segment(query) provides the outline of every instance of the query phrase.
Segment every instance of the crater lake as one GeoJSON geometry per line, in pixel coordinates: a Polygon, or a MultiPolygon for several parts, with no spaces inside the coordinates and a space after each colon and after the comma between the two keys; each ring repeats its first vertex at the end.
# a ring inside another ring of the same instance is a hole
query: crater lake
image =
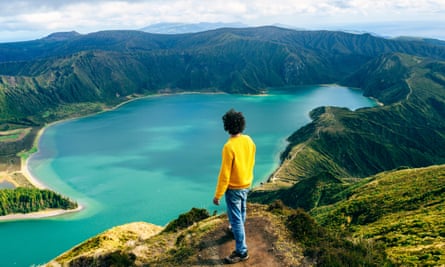
{"type": "Polygon", "coordinates": [[[361,95],[363,91],[332,85],[273,89],[266,95],[184,94],[152,96],[132,101],[113,110],[90,116],[58,123],[46,128],[39,141],[39,151],[31,156],[28,162],[29,171],[47,187],[76,201],[84,207],[82,211],[55,217],[15,221],[0,222],[1,247],[0,266],[31,266],[45,263],[81,242],[114,226],[137,221],[145,221],[162,226],[193,207],[203,208],[220,213],[225,211],[225,204],[214,206],[212,201],[219,169],[222,146],[228,137],[222,126],[222,115],[231,108],[242,111],[246,118],[246,133],[255,141],[257,149],[254,184],[258,185],[266,180],[279,164],[279,156],[287,144],[286,138],[301,127],[310,122],[309,111],[319,106],[338,106],[353,109],[375,106],[376,102],[361,95]]]}

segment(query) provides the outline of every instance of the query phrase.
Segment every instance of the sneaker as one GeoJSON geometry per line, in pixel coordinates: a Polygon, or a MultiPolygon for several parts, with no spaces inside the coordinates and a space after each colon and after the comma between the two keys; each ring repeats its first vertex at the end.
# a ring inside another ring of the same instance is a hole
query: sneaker
{"type": "Polygon", "coordinates": [[[242,254],[237,252],[238,251],[233,251],[232,254],[224,259],[225,263],[230,264],[231,264],[247,260],[249,257],[248,253],[246,252],[242,254]]]}

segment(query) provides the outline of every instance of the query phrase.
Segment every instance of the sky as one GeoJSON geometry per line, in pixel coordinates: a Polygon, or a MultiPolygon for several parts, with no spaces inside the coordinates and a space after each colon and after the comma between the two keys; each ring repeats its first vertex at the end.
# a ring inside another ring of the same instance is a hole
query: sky
{"type": "Polygon", "coordinates": [[[0,42],[6,42],[30,40],[41,38],[53,32],[74,31],[85,34],[102,30],[129,29],[137,30],[153,24],[165,22],[186,23],[212,22],[241,23],[251,26],[270,25],[286,25],[302,29],[314,30],[319,29],[360,31],[375,33],[381,35],[404,35],[436,38],[445,40],[445,0],[275,0],[269,1],[261,0],[77,0],[0,0],[0,42]]]}

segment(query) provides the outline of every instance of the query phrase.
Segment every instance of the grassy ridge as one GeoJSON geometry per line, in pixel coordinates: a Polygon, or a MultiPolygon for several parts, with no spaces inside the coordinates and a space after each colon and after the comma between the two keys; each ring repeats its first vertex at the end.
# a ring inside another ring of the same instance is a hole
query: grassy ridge
{"type": "MultiPolygon", "coordinates": [[[[231,236],[226,233],[227,221],[226,215],[212,216],[200,216],[208,211],[195,209],[179,216],[175,223],[187,218],[187,224],[176,228],[172,231],[165,228],[149,230],[147,223],[135,223],[113,228],[86,241],[61,255],[49,263],[48,266],[68,265],[73,266],[209,266],[223,265],[221,251],[231,251],[234,242],[231,236]]],[[[300,266],[304,264],[323,266],[383,266],[388,262],[385,258],[385,254],[380,247],[369,249],[366,242],[354,243],[346,239],[338,233],[332,233],[316,223],[308,214],[301,210],[293,210],[283,206],[279,201],[268,206],[249,204],[248,210],[247,225],[250,236],[249,238],[252,245],[249,250],[252,257],[247,263],[253,266],[262,266],[266,263],[275,263],[267,266],[300,266]]]]}
{"type": "MultiPolygon", "coordinates": [[[[269,234],[268,245],[272,247],[273,255],[279,258],[283,266],[294,266],[302,263],[303,258],[306,263],[310,262],[317,266],[442,266],[445,262],[445,165],[385,172],[356,182],[349,181],[349,186],[342,180],[343,188],[331,196],[338,199],[335,203],[312,209],[309,214],[300,209],[294,210],[286,207],[277,200],[267,206],[254,204],[249,204],[248,226],[250,230],[250,240],[269,234]],[[254,227],[251,221],[261,222],[262,227],[254,227]]],[[[214,251],[220,251],[220,247],[232,239],[223,237],[227,223],[225,215],[208,217],[206,210],[193,209],[189,212],[181,215],[168,226],[176,228],[171,231],[159,229],[156,235],[128,229],[123,226],[110,230],[86,241],[56,258],[48,265],[69,264],[79,267],[83,264],[102,263],[109,265],[124,262],[133,266],[143,266],[148,264],[156,266],[192,266],[209,263],[205,251],[210,248],[214,251]]],[[[331,181],[333,177],[324,177],[322,181],[331,181]]],[[[215,254],[218,259],[221,255],[215,254]]]]}
{"type": "MultiPolygon", "coordinates": [[[[30,121],[36,124],[48,122],[49,118],[42,115],[62,106],[78,103],[101,103],[105,105],[113,105],[125,101],[127,96],[154,93],[161,91],[222,91],[230,93],[259,93],[270,87],[341,82],[371,60],[389,53],[404,53],[441,60],[445,59],[445,47],[428,42],[384,39],[365,34],[361,35],[326,31],[302,32],[272,27],[241,29],[223,29],[195,34],[173,35],[158,35],[135,31],[104,31],[86,35],[70,34],[61,39],[46,38],[28,42],[0,44],[0,123],[17,121],[23,123],[30,121]]],[[[381,77],[400,79],[398,73],[404,69],[391,68],[381,77]]],[[[393,99],[407,92],[397,89],[393,99]]],[[[379,88],[371,82],[365,90],[379,88]]],[[[358,78],[349,83],[361,85],[358,78]]],[[[440,80],[442,76],[434,74],[433,79],[440,80]]],[[[374,95],[370,90],[369,95],[374,95]]]]}
{"type": "Polygon", "coordinates": [[[406,266],[414,265],[429,266],[439,266],[445,264],[445,165],[416,169],[410,169],[381,173],[367,179],[367,183],[348,192],[349,197],[332,205],[315,208],[310,212],[320,224],[333,228],[342,228],[352,232],[356,238],[370,239],[384,242],[388,256],[396,264],[406,266]]]}
{"type": "MultiPolygon", "coordinates": [[[[256,192],[252,199],[268,203],[281,198],[288,206],[306,208],[326,227],[349,230],[358,239],[364,238],[385,242],[388,254],[394,263],[408,265],[413,264],[434,265],[443,264],[443,200],[443,169],[424,169],[376,174],[388,170],[421,167],[445,163],[445,46],[422,41],[387,40],[366,34],[358,35],[334,32],[300,32],[269,27],[254,29],[227,29],[187,35],[171,36],[155,35],[132,31],[102,32],[69,38],[65,41],[56,43],[45,40],[16,45],[12,44],[0,45],[0,122],[5,128],[13,124],[33,126],[75,114],[82,108],[87,112],[119,103],[133,96],[159,92],[198,91],[222,91],[230,93],[258,93],[269,87],[288,85],[336,83],[363,89],[365,95],[378,99],[384,106],[351,111],[343,108],[323,107],[311,111],[312,122],[289,136],[289,145],[282,157],[282,166],[273,174],[272,181],[290,181],[293,186],[276,191],[256,192]]],[[[173,261],[189,257],[190,249],[173,248],[170,255],[159,255],[173,261]]],[[[135,260],[131,255],[123,260],[135,260]]],[[[289,225],[299,218],[293,217],[289,225]]],[[[120,252],[110,258],[121,256],[120,252]]]]}
{"type": "Polygon", "coordinates": [[[445,89],[444,85],[445,63],[403,54],[393,54],[380,57],[365,65],[353,75],[344,80],[345,85],[363,87],[366,95],[375,97],[386,105],[381,107],[360,109],[354,112],[343,108],[325,107],[317,108],[311,112],[312,122],[300,129],[289,137],[290,144],[282,156],[282,165],[271,177],[272,184],[281,181],[293,181],[293,185],[275,191],[261,190],[254,191],[249,199],[266,204],[280,198],[286,205],[305,208],[323,225],[335,231],[344,230],[350,231],[356,240],[372,240],[383,243],[389,258],[395,265],[410,266],[440,266],[445,264],[444,227],[445,188],[444,165],[418,169],[413,168],[445,163],[445,89]],[[395,169],[407,169],[398,171],[388,171],[395,169]]]}
{"type": "Polygon", "coordinates": [[[325,107],[316,109],[311,112],[312,122],[298,130],[288,138],[290,144],[282,156],[283,164],[273,176],[277,178],[293,179],[297,180],[315,176],[323,172],[328,172],[337,177],[366,177],[382,171],[394,169],[401,166],[420,167],[445,163],[445,114],[442,110],[445,106],[445,88],[441,83],[440,78],[431,79],[431,77],[443,77],[445,62],[432,62],[428,59],[422,59],[410,56],[396,54],[386,56],[386,60],[378,59],[376,61],[385,63],[380,64],[380,68],[375,68],[375,61],[367,65],[351,80],[359,82],[365,88],[365,92],[389,104],[383,107],[360,109],[354,112],[343,108],[325,107]],[[380,73],[391,73],[392,68],[405,70],[389,81],[381,77],[380,73]],[[373,88],[380,88],[375,91],[367,89],[370,83],[373,88]],[[397,102],[393,96],[399,94],[397,102]],[[415,60],[416,64],[411,63],[415,60]]]}

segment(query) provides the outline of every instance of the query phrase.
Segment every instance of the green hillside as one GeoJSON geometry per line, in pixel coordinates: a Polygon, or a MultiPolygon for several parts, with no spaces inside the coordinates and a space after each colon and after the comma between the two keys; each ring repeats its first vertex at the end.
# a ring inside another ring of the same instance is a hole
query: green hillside
{"type": "MultiPolygon", "coordinates": [[[[443,98],[445,46],[422,40],[390,40],[365,34],[358,35],[340,32],[318,31],[297,31],[272,27],[239,29],[222,29],[192,34],[160,35],[134,31],[106,31],[82,35],[74,33],[65,34],[60,38],[50,37],[28,42],[0,44],[0,131],[33,126],[38,128],[47,123],[70,117],[76,117],[100,111],[136,97],[149,94],[191,91],[253,94],[262,93],[274,87],[328,83],[337,83],[362,89],[365,95],[376,98],[387,106],[355,112],[331,108],[317,109],[311,113],[315,121],[289,137],[290,146],[283,155],[284,165],[282,178],[287,176],[310,177],[321,171],[331,172],[335,176],[367,176],[377,172],[403,166],[417,167],[444,162],[443,135],[444,102],[443,98]],[[303,142],[306,153],[298,153],[300,163],[308,166],[291,166],[284,158],[293,157],[292,148],[303,142]],[[329,124],[337,124],[346,129],[342,134],[330,135],[329,124]],[[431,146],[433,140],[437,145],[431,146]]],[[[15,145],[16,151],[7,150],[7,155],[13,156],[19,151],[29,149],[27,145],[15,145]]]]}
{"type": "Polygon", "coordinates": [[[343,108],[323,107],[313,110],[311,114],[313,121],[289,137],[290,144],[283,156],[283,163],[271,177],[270,182],[252,193],[250,199],[255,202],[268,203],[280,198],[287,206],[305,208],[321,224],[336,231],[340,229],[349,231],[357,239],[372,240],[383,243],[389,259],[398,266],[440,266],[444,264],[444,211],[445,192],[444,165],[415,169],[419,167],[443,164],[445,123],[444,116],[445,90],[443,85],[444,63],[437,61],[399,54],[394,54],[378,58],[357,71],[348,82],[361,86],[366,92],[386,103],[382,107],[360,109],[354,112],[343,108]],[[388,71],[399,75],[388,75],[388,71]]]}
{"type": "Polygon", "coordinates": [[[373,96],[386,104],[377,108],[367,108],[351,111],[343,108],[327,107],[317,108],[311,112],[312,122],[298,130],[288,138],[290,144],[282,156],[282,164],[270,180],[290,179],[297,180],[316,176],[320,173],[327,172],[338,178],[366,177],[382,171],[395,169],[402,166],[409,167],[420,167],[444,163],[445,155],[445,88],[443,84],[445,62],[437,61],[400,54],[392,54],[377,58],[364,66],[343,82],[348,85],[360,86],[366,95],[373,96]]]}
{"type": "MultiPolygon", "coordinates": [[[[275,219],[259,225],[264,226],[272,223],[287,233],[285,249],[295,252],[300,244],[305,253],[290,254],[289,261],[310,257],[320,262],[343,264],[340,254],[350,260],[367,258],[370,266],[386,264],[385,253],[395,265],[414,266],[444,266],[444,166],[424,167],[445,164],[445,47],[442,42],[418,39],[389,40],[370,35],[323,31],[297,31],[272,27],[239,29],[223,29],[193,34],[159,35],[133,31],[106,31],[82,35],[71,33],[28,42],[0,44],[0,131],[8,133],[17,128],[29,129],[29,136],[14,136],[0,141],[2,167],[9,169],[18,151],[29,150],[38,129],[47,123],[74,116],[81,116],[106,109],[133,98],[151,94],[189,91],[252,94],[264,93],[275,87],[329,83],[335,83],[361,89],[365,95],[380,101],[381,106],[353,111],[339,107],[320,107],[310,111],[312,122],[290,134],[288,146],[281,156],[281,164],[266,183],[252,193],[251,198],[255,202],[274,203],[278,199],[288,206],[309,211],[321,226],[299,210],[283,215],[282,211],[270,211],[275,219]],[[309,227],[311,238],[298,231],[300,223],[309,227]],[[386,248],[384,254],[379,250],[381,243],[386,248]],[[297,236],[301,239],[297,241],[288,238],[297,236]]],[[[145,250],[147,243],[158,249],[157,242],[171,245],[168,254],[161,253],[152,258],[133,247],[103,255],[105,260],[119,259],[138,263],[134,256],[141,255],[142,260],[156,264],[165,259],[174,265],[183,260],[198,264],[192,258],[200,248],[202,234],[215,229],[204,223],[205,227],[181,235],[157,236],[154,243],[148,240],[133,240],[145,250]]],[[[88,252],[79,264],[96,260],[88,252]]],[[[279,234],[273,232],[268,242],[279,234]]],[[[287,253],[279,250],[278,258],[287,253]]]]}
{"type": "MultiPolygon", "coordinates": [[[[155,226],[140,222],[115,227],[85,241],[50,261],[46,266],[219,266],[223,265],[223,258],[232,251],[234,240],[227,231],[227,215],[203,216],[195,216],[208,212],[192,208],[190,212],[181,215],[165,228],[155,226]],[[180,225],[187,218],[188,223],[182,227],[170,227],[174,225],[180,225]]],[[[246,225],[249,242],[249,253],[251,257],[244,266],[268,266],[272,267],[295,266],[383,266],[390,263],[385,259],[385,252],[379,247],[369,249],[367,241],[353,242],[329,231],[315,222],[308,214],[301,210],[293,210],[285,207],[278,202],[268,206],[249,204],[246,225]]]]}
{"type": "MultiPolygon", "coordinates": [[[[342,82],[371,60],[389,53],[401,53],[441,60],[445,60],[445,47],[424,41],[389,40],[372,36],[368,34],[359,35],[340,32],[317,31],[311,32],[297,31],[272,27],[239,29],[223,29],[193,34],[171,35],[159,35],[136,31],[106,31],[82,35],[74,33],[65,34],[62,38],[50,37],[27,42],[0,44],[0,123],[8,122],[41,124],[66,117],[78,115],[76,104],[81,103],[90,106],[89,111],[94,111],[102,105],[113,106],[134,96],[165,92],[192,91],[222,91],[230,93],[259,93],[271,87],[342,82]]],[[[350,84],[361,82],[355,79],[350,84]]]]}
{"type": "MultiPolygon", "coordinates": [[[[246,224],[250,245],[250,253],[255,256],[247,263],[254,265],[267,262],[267,266],[334,266],[442,266],[445,262],[445,165],[422,168],[383,172],[357,181],[334,181],[343,188],[336,191],[324,190],[333,202],[309,210],[309,214],[301,210],[288,208],[279,201],[274,201],[269,205],[249,204],[246,224]]],[[[146,223],[135,223],[116,227],[89,239],[52,260],[47,266],[58,266],[62,264],[72,266],[99,266],[117,264],[136,266],[193,266],[222,264],[222,258],[232,249],[233,240],[226,231],[227,223],[226,215],[209,216],[207,211],[194,208],[163,227],[150,226],[146,223]]],[[[293,190],[294,195],[311,196],[310,186],[293,190]]],[[[322,177],[319,182],[333,182],[333,177],[322,177]]]]}
{"type": "Polygon", "coordinates": [[[339,193],[347,197],[334,204],[312,209],[310,213],[322,225],[335,229],[345,229],[351,232],[355,238],[379,241],[385,243],[387,255],[395,264],[403,266],[441,266],[445,264],[445,165],[416,169],[410,169],[381,173],[366,179],[362,186],[352,187],[339,193]]]}

